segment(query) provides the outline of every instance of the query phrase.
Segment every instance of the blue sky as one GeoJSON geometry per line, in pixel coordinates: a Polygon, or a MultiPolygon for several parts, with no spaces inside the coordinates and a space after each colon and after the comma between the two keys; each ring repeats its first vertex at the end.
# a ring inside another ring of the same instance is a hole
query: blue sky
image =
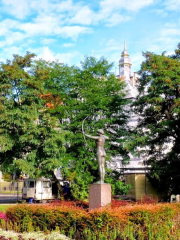
{"type": "Polygon", "coordinates": [[[133,72],[138,70],[143,59],[142,54],[143,51],[151,51],[159,54],[165,51],[172,54],[180,39],[180,0],[81,0],[67,0],[63,1],[59,0],[0,0],[0,61],[4,61],[12,58],[12,54],[18,54],[23,55],[28,51],[35,53],[40,58],[48,60],[58,60],[69,65],[77,65],[83,60],[85,56],[93,56],[98,58],[103,56],[114,63],[114,71],[118,72],[118,63],[123,49],[124,41],[126,41],[127,49],[131,57],[133,72]]]}

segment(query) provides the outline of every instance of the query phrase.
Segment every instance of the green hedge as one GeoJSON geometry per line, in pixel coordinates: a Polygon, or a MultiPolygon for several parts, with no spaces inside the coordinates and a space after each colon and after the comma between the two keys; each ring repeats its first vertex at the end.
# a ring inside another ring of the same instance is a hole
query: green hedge
{"type": "Polygon", "coordinates": [[[17,205],[12,207],[7,210],[8,224],[8,228],[18,232],[31,231],[44,231],[48,233],[53,230],[59,231],[73,238],[80,239],[139,239],[149,239],[180,239],[178,235],[179,221],[178,221],[180,209],[180,204],[149,204],[129,206],[123,206],[114,208],[108,207],[92,211],[88,211],[77,207],[44,205],[29,205],[26,204],[22,205],[17,205]],[[94,238],[90,238],[90,236],[94,236],[94,238]]]}

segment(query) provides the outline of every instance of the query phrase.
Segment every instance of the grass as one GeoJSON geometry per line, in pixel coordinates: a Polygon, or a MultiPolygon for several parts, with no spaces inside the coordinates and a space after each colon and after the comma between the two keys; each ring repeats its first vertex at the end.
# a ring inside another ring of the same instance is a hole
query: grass
{"type": "MultiPolygon", "coordinates": [[[[2,191],[1,189],[0,193],[3,194],[17,194],[17,191],[16,190],[10,191],[6,190],[2,191]]],[[[22,191],[18,191],[18,194],[22,194],[22,191]]]]}
{"type": "Polygon", "coordinates": [[[6,205],[0,205],[0,212],[6,212],[7,209],[11,206],[13,205],[8,204],[6,205]]]}

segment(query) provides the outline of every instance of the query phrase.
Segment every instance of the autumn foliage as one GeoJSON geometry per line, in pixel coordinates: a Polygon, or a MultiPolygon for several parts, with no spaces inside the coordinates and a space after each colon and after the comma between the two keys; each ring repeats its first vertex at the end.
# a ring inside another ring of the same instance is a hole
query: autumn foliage
{"type": "MultiPolygon", "coordinates": [[[[88,211],[86,202],[78,202],[58,201],[52,204],[40,205],[35,204],[33,205],[26,205],[28,204],[14,206],[8,209],[6,213],[8,220],[8,228],[19,232],[40,231],[50,232],[53,230],[57,230],[67,235],[72,237],[74,239],[89,239],[86,234],[91,233],[99,236],[100,233],[109,236],[110,232],[120,229],[121,235],[126,233],[127,229],[132,228],[132,235],[137,236],[141,233],[145,239],[149,239],[149,235],[153,230],[154,237],[160,229],[167,235],[179,228],[178,227],[178,215],[180,211],[180,204],[159,204],[155,203],[147,204],[129,203],[123,206],[122,201],[119,201],[119,207],[118,202],[116,199],[116,204],[92,211],[88,211]]],[[[128,239],[126,238],[106,238],[109,239],[128,239]]],[[[131,238],[135,240],[140,238],[131,238]]]]}
{"type": "Polygon", "coordinates": [[[45,100],[45,104],[47,108],[49,108],[53,109],[57,106],[59,106],[63,103],[64,97],[63,100],[59,97],[61,96],[56,96],[51,93],[46,93],[48,94],[41,94],[40,97],[41,98],[44,100],[45,100]]]}

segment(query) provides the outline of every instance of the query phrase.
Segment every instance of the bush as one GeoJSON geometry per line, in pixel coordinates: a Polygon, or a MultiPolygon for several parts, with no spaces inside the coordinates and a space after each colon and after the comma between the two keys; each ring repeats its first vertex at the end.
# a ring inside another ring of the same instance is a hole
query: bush
{"type": "Polygon", "coordinates": [[[144,194],[141,199],[137,200],[137,203],[140,204],[149,204],[158,203],[158,197],[153,197],[152,195],[148,196],[145,194],[144,194]]]}
{"type": "Polygon", "coordinates": [[[8,225],[10,229],[20,232],[42,231],[48,233],[54,230],[57,230],[66,235],[74,239],[103,239],[116,240],[133,239],[131,240],[139,239],[147,240],[150,239],[171,239],[170,236],[175,229],[175,234],[177,235],[179,221],[176,221],[180,210],[180,204],[136,204],[132,205],[130,202],[127,206],[122,206],[122,201],[119,201],[119,207],[117,200],[115,205],[111,207],[104,207],[104,208],[91,211],[82,208],[82,204],[76,206],[75,202],[69,202],[61,201],[53,204],[41,205],[19,205],[11,207],[7,211],[8,225]],[[158,236],[163,236],[163,238],[159,238],[158,236]]]}

